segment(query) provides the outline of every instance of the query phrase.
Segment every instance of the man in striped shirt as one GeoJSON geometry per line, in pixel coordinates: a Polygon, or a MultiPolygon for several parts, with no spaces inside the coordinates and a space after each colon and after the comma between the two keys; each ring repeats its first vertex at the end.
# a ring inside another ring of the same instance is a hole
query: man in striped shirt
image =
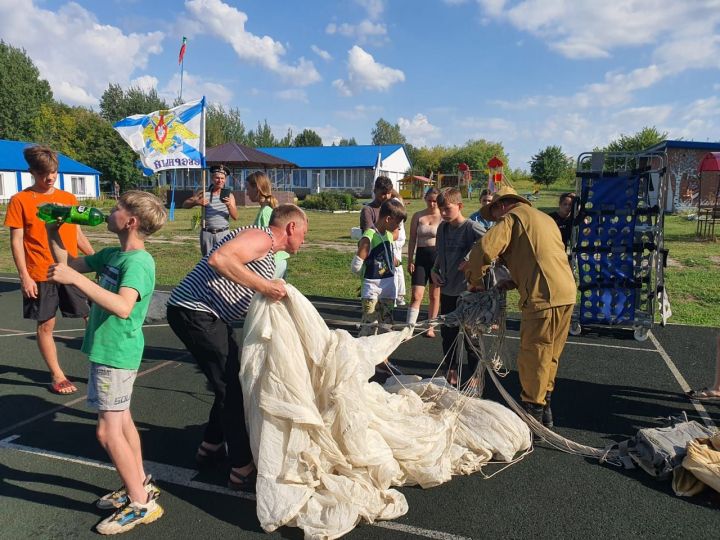
{"type": "Polygon", "coordinates": [[[175,334],[179,337],[205,374],[215,394],[215,398],[196,459],[199,465],[211,465],[223,460],[226,455],[226,444],[232,469],[228,483],[230,488],[247,491],[254,489],[255,469],[245,423],[242,391],[239,381],[240,347],[234,337],[232,324],[244,318],[253,296],[256,292],[276,301],[287,295],[284,281],[273,278],[275,267],[274,253],[281,250],[291,254],[296,254],[304,240],[307,229],[307,218],[300,208],[290,203],[274,208],[268,228],[251,226],[234,230],[219,242],[196,266],[173,291],[168,302],[168,321],[175,334]]]}

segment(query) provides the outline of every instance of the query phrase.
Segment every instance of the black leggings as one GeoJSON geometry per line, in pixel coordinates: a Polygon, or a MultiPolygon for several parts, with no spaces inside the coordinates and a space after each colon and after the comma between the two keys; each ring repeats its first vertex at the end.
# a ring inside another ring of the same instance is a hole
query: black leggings
{"type": "Polygon", "coordinates": [[[240,348],[234,336],[233,328],[211,313],[192,310],[176,306],[168,306],[167,319],[171,328],[192,355],[205,375],[215,396],[203,437],[206,442],[219,445],[224,439],[227,443],[231,467],[241,467],[253,462],[245,420],[242,389],[239,380],[239,364],[240,348]]]}

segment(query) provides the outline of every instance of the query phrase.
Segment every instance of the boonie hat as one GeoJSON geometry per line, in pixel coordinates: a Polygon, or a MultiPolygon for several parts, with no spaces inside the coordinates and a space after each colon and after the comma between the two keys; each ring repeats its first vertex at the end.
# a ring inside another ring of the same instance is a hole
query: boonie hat
{"type": "Polygon", "coordinates": [[[480,214],[482,218],[489,221],[493,220],[491,213],[493,206],[504,200],[512,200],[532,206],[532,204],[525,198],[517,194],[516,190],[509,186],[502,186],[498,191],[493,194],[493,198],[491,202],[480,209],[480,214]]]}

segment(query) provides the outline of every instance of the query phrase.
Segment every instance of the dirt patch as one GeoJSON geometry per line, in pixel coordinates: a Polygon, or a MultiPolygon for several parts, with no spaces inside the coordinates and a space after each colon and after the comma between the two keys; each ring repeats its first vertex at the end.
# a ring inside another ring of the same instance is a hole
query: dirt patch
{"type": "Polygon", "coordinates": [[[672,268],[676,268],[681,269],[686,267],[679,261],[678,260],[668,256],[667,261],[667,266],[672,268]]]}
{"type": "Polygon", "coordinates": [[[720,256],[716,256],[714,255],[709,257],[710,262],[720,265],[720,256]]]}

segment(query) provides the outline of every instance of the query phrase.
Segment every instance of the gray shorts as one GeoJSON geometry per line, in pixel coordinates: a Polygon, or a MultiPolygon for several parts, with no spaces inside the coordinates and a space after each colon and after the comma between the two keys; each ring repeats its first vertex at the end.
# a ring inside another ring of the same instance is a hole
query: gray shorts
{"type": "Polygon", "coordinates": [[[137,370],[115,368],[92,362],[89,373],[87,402],[90,407],[102,411],[121,411],[129,409],[130,405],[134,382],[137,375],[137,370]]]}

